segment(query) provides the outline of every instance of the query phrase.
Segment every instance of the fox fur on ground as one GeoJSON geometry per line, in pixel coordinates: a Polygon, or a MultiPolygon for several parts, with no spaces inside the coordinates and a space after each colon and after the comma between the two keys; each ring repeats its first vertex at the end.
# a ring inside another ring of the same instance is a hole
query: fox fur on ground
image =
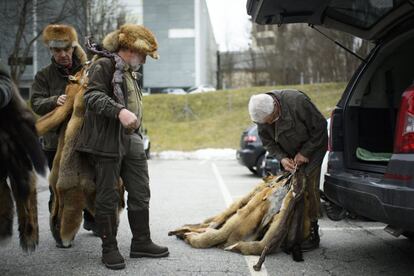
{"type": "Polygon", "coordinates": [[[268,176],[248,194],[246,196],[235,202],[222,213],[206,220],[200,224],[189,224],[170,232],[169,235],[174,235],[184,240],[193,247],[198,248],[205,248],[218,246],[228,250],[246,255],[260,255],[266,246],[272,246],[273,238],[281,233],[280,239],[274,249],[282,246],[289,250],[296,244],[300,242],[309,235],[310,229],[310,220],[306,214],[308,209],[307,200],[303,200],[302,206],[297,205],[303,209],[291,208],[295,200],[305,192],[300,186],[305,178],[300,175],[296,175],[293,177],[284,176],[268,176]],[[295,217],[295,209],[300,210],[295,217]],[[300,235],[296,234],[300,231],[300,235]]]}
{"type": "MultiPolygon", "coordinates": [[[[80,131],[84,119],[85,107],[83,97],[88,81],[86,67],[70,78],[70,82],[66,88],[67,99],[64,105],[58,107],[38,120],[36,126],[39,134],[42,135],[60,125],[59,139],[57,151],[49,178],[49,184],[53,191],[54,195],[50,217],[50,226],[52,234],[58,244],[64,247],[70,247],[82,221],[82,213],[83,209],[87,209],[91,214],[95,214],[95,194],[94,169],[88,161],[87,157],[75,150],[76,140],[80,131]]],[[[119,212],[125,207],[124,199],[124,188],[120,179],[118,185],[121,201],[119,204],[119,212]]]]}
{"type": "Polygon", "coordinates": [[[20,96],[16,87],[13,87],[13,97],[10,103],[5,107],[0,110],[0,241],[12,236],[12,232],[14,212],[14,205],[16,207],[18,222],[18,228],[20,235],[20,245],[24,251],[34,251],[38,244],[39,234],[38,229],[37,206],[36,176],[35,171],[44,175],[46,167],[46,161],[39,142],[35,127],[35,118],[20,96]]]}

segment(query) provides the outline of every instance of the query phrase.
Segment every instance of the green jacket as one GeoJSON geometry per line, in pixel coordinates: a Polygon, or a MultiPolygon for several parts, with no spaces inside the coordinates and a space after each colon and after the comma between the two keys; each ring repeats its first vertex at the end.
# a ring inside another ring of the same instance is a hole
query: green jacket
{"type": "MultiPolygon", "coordinates": [[[[118,158],[125,154],[124,144],[127,134],[127,130],[123,128],[118,118],[120,110],[128,107],[119,103],[113,92],[112,80],[115,69],[115,63],[112,59],[105,57],[101,57],[93,64],[89,72],[89,81],[87,89],[84,96],[86,109],[85,117],[76,147],[78,151],[114,158],[118,158]]],[[[124,79],[122,86],[123,95],[126,103],[128,103],[128,99],[127,86],[124,79]]]]}
{"type": "MultiPolygon", "coordinates": [[[[53,58],[51,64],[44,68],[36,74],[34,81],[31,88],[31,99],[30,97],[31,107],[35,113],[42,116],[50,112],[57,107],[57,98],[64,93],[67,85],[69,83],[68,76],[76,74],[83,67],[77,56],[73,55],[73,66],[68,72],[60,65],[55,62],[53,58]]],[[[58,139],[58,129],[56,129],[51,131],[43,136],[43,149],[52,151],[57,149],[58,139]]]]}
{"type": "Polygon", "coordinates": [[[287,157],[294,158],[296,154],[300,152],[304,156],[309,158],[309,162],[306,166],[305,171],[307,174],[317,167],[321,165],[327,149],[328,138],[327,131],[327,121],[307,96],[302,92],[295,90],[274,90],[268,94],[278,99],[280,103],[282,112],[280,117],[274,124],[258,124],[259,135],[265,148],[268,152],[279,160],[287,157]]]}

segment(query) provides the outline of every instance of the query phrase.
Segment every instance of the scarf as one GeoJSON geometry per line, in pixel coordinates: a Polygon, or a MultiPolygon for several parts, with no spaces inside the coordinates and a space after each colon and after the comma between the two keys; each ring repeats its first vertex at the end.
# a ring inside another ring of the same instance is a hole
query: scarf
{"type": "Polygon", "coordinates": [[[120,56],[105,49],[96,43],[91,42],[87,37],[86,46],[88,50],[97,55],[110,58],[115,61],[115,71],[111,83],[113,87],[113,92],[118,102],[119,103],[125,106],[125,101],[124,96],[122,90],[123,77],[123,73],[125,66],[125,62],[120,56]]]}

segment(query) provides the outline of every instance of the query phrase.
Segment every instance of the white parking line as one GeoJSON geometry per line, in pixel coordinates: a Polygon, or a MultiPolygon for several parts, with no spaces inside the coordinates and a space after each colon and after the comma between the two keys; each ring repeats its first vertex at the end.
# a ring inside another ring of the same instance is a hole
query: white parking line
{"type": "Polygon", "coordinates": [[[384,230],[384,226],[374,227],[366,227],[363,226],[359,227],[320,227],[320,230],[325,231],[357,231],[374,230],[384,230]]]}
{"type": "Polygon", "coordinates": [[[213,161],[212,166],[212,168],[218,182],[220,190],[221,191],[227,207],[230,206],[233,201],[233,199],[223,180],[221,175],[219,172],[217,167],[213,161]]]}
{"type": "MultiPolygon", "coordinates": [[[[233,199],[228,189],[225,184],[223,179],[215,163],[213,161],[212,163],[212,169],[217,180],[218,185],[225,201],[226,207],[230,206],[233,201],[233,199]]],[[[253,265],[255,265],[259,259],[259,256],[244,256],[245,259],[249,269],[251,275],[256,276],[267,276],[268,274],[265,265],[263,264],[261,268],[261,271],[256,271],[253,269],[253,265]]]]}

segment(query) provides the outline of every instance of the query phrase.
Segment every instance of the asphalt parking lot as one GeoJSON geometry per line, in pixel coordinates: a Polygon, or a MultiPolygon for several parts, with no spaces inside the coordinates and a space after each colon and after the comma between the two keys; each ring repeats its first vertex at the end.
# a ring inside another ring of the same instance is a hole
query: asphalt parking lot
{"type": "Polygon", "coordinates": [[[321,233],[321,248],[304,254],[305,261],[300,263],[293,262],[290,256],[282,252],[269,255],[261,272],[254,272],[252,266],[258,257],[247,257],[215,248],[207,249],[194,249],[174,237],[167,236],[167,232],[187,223],[196,223],[220,212],[233,200],[242,196],[251,190],[260,180],[252,175],[247,169],[239,165],[236,160],[205,161],[201,160],[149,160],[152,195],[150,212],[152,235],[153,240],[169,247],[171,256],[161,259],[132,259],[128,257],[131,236],[125,210],[122,215],[118,239],[121,252],[126,259],[127,266],[125,270],[115,272],[106,269],[100,262],[100,240],[81,228],[75,239],[74,247],[67,249],[57,249],[49,230],[47,204],[49,193],[45,179],[40,179],[38,187],[40,242],[38,249],[32,254],[23,253],[19,248],[17,226],[10,241],[0,246],[0,275],[380,275],[412,275],[414,268],[414,243],[402,237],[396,238],[383,231],[384,224],[369,221],[348,220],[333,222],[326,218],[320,219],[321,233]]]}

